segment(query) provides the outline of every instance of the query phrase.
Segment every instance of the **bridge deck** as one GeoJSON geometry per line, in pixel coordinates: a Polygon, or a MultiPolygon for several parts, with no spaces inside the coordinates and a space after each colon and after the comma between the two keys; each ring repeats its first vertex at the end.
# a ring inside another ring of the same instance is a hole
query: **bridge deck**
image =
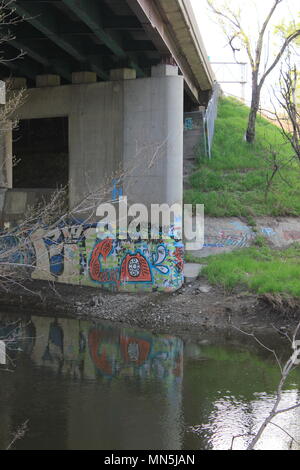
{"type": "Polygon", "coordinates": [[[8,75],[7,69],[11,70],[12,75],[28,78],[30,86],[34,86],[36,74],[53,73],[60,75],[63,83],[71,83],[72,72],[85,71],[95,71],[99,80],[109,80],[109,71],[116,68],[127,67],[135,69],[138,77],[150,77],[151,67],[163,61],[175,61],[185,78],[186,88],[193,100],[197,102],[202,91],[210,90],[214,79],[189,0],[41,0],[15,0],[13,6],[18,17],[25,19],[8,28],[15,37],[3,46],[5,60],[15,58],[21,50],[26,54],[21,58],[4,62],[0,65],[0,78],[8,75]]]}

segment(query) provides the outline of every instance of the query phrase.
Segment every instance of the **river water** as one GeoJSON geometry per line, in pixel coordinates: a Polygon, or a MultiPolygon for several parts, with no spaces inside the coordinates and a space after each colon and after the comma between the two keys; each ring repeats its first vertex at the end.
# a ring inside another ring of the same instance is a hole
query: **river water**
{"type": "MultiPolygon", "coordinates": [[[[16,431],[24,422],[28,421],[28,431],[12,447],[18,449],[182,450],[215,449],[230,449],[234,435],[234,449],[244,449],[249,441],[249,435],[255,431],[272,406],[279,378],[279,371],[272,355],[245,337],[220,336],[216,338],[201,334],[178,336],[158,334],[100,321],[87,321],[2,313],[0,317],[0,339],[5,340],[7,348],[7,365],[0,366],[0,449],[7,449],[16,431]]],[[[269,426],[257,448],[264,449],[289,449],[292,439],[276,426],[269,426]]],[[[275,418],[275,423],[300,440],[299,424],[300,410],[294,410],[275,418]]],[[[299,398],[300,370],[295,369],[284,393],[283,406],[293,406],[299,398]]],[[[265,338],[269,346],[275,341],[280,356],[289,346],[277,338],[265,338]]],[[[300,448],[294,441],[293,448],[300,448]]]]}

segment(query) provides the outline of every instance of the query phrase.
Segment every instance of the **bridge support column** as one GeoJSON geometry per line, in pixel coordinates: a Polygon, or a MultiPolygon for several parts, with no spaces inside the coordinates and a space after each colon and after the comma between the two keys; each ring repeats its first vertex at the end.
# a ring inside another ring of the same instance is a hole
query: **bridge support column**
{"type": "Polygon", "coordinates": [[[126,179],[124,191],[130,201],[147,205],[168,203],[166,204],[182,203],[183,179],[183,98],[184,87],[183,77],[179,76],[177,67],[166,65],[161,65],[152,69],[152,77],[133,81],[124,81],[124,165],[129,175],[126,179]]]}

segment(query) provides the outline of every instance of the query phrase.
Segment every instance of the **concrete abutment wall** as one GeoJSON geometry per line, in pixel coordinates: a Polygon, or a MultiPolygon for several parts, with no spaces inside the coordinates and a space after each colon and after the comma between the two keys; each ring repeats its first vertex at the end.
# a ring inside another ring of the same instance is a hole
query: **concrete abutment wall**
{"type": "MultiPolygon", "coordinates": [[[[164,67],[156,70],[151,78],[136,79],[130,74],[123,74],[124,80],[118,80],[118,73],[111,82],[88,83],[28,89],[26,101],[17,111],[18,119],[37,119],[67,116],[69,124],[69,203],[71,208],[77,205],[88,192],[104,188],[111,198],[113,187],[112,175],[125,172],[123,194],[127,196],[129,203],[143,203],[149,207],[153,203],[166,204],[182,203],[183,169],[183,77],[178,76],[176,67],[164,67]]],[[[69,227],[60,227],[50,233],[44,228],[37,233],[30,234],[33,250],[32,261],[36,267],[32,274],[34,278],[50,279],[66,283],[101,286],[111,290],[138,291],[148,289],[172,291],[181,287],[183,280],[183,247],[181,241],[172,239],[157,242],[149,241],[140,242],[100,239],[95,228],[96,220],[88,225],[84,223],[69,227]],[[130,271],[132,265],[135,271],[130,271]]],[[[25,212],[28,191],[29,190],[6,191],[4,207],[14,213],[14,223],[17,218],[14,200],[18,201],[18,215],[25,212]],[[20,207],[20,200],[25,207],[20,207]]],[[[3,218],[10,217],[8,212],[3,218]]]]}
{"type": "Polygon", "coordinates": [[[98,189],[113,174],[124,171],[128,175],[123,193],[127,195],[130,201],[142,203],[168,203],[181,202],[182,198],[183,112],[183,78],[177,75],[131,80],[36,88],[28,90],[25,104],[16,112],[19,119],[31,119],[67,116],[69,120],[69,170],[70,206],[72,207],[82,199],[87,191],[98,189]]]}

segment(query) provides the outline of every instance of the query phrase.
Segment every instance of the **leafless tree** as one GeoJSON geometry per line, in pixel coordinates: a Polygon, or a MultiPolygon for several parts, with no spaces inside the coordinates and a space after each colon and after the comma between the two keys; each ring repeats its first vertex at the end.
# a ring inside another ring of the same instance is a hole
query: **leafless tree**
{"type": "Polygon", "coordinates": [[[263,51],[265,46],[269,47],[268,28],[275,12],[279,5],[285,0],[274,0],[273,4],[266,17],[258,33],[258,37],[254,43],[247,31],[246,25],[242,22],[242,13],[241,9],[235,9],[227,2],[219,5],[216,0],[207,0],[210,8],[216,17],[226,37],[235,57],[237,53],[242,49],[246,52],[250,63],[252,74],[252,93],[251,104],[246,133],[246,139],[248,143],[253,143],[255,139],[256,129],[256,119],[260,103],[261,92],[267,78],[279,63],[288,46],[300,36],[300,29],[297,25],[292,31],[288,30],[286,34],[283,38],[281,46],[272,60],[269,60],[269,53],[264,63],[263,58],[263,51]]]}
{"type": "Polygon", "coordinates": [[[7,447],[6,450],[11,450],[17,441],[23,438],[28,430],[28,426],[29,420],[27,420],[21,425],[20,425],[14,433],[11,441],[7,447]]]}
{"type": "Polygon", "coordinates": [[[298,71],[296,65],[292,64],[290,55],[288,54],[283,68],[281,66],[280,77],[280,89],[279,93],[274,92],[275,95],[281,111],[278,111],[278,106],[274,106],[274,113],[277,122],[280,126],[281,131],[285,141],[289,143],[294,153],[295,158],[300,164],[300,109],[297,100],[298,71]]]}
{"type": "MultiPolygon", "coordinates": [[[[289,434],[286,430],[272,421],[276,416],[300,408],[300,401],[291,406],[283,408],[280,407],[282,400],[284,387],[291,373],[300,363],[300,342],[298,338],[298,334],[300,330],[300,322],[299,322],[293,333],[291,338],[287,333],[285,335],[290,344],[292,352],[285,364],[282,364],[275,350],[268,347],[253,333],[249,333],[241,330],[240,328],[236,328],[237,330],[245,335],[252,337],[261,347],[273,354],[280,371],[280,380],[276,392],[276,397],[273,406],[271,410],[260,426],[257,432],[253,435],[251,440],[247,447],[247,450],[254,450],[266,429],[270,425],[278,427],[283,432],[291,438],[292,442],[296,442],[295,438],[289,434]]],[[[232,446],[234,440],[237,436],[235,436],[232,442],[232,446]]]]}

